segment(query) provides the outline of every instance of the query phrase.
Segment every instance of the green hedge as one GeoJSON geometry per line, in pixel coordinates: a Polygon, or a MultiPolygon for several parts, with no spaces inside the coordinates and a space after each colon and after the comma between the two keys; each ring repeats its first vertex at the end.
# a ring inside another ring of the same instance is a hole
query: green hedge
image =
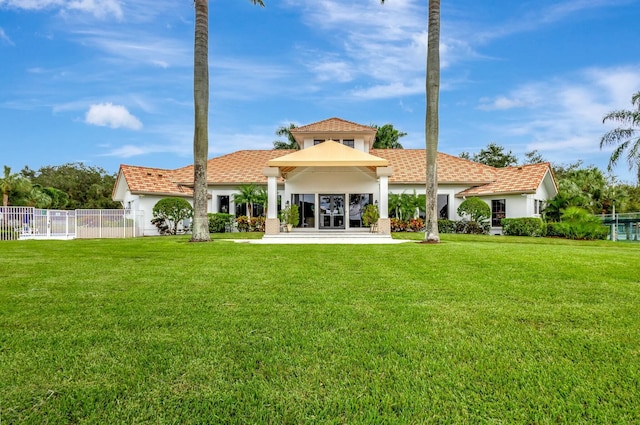
{"type": "Polygon", "coordinates": [[[232,214],[220,213],[208,213],[208,225],[210,233],[224,233],[227,225],[233,224],[234,217],[232,214]]]}
{"type": "Polygon", "coordinates": [[[439,233],[449,233],[451,234],[455,233],[456,229],[456,221],[447,219],[439,219],[438,222],[438,229],[439,233]]]}
{"type": "Polygon", "coordinates": [[[607,238],[610,230],[608,226],[593,222],[561,222],[559,223],[554,223],[555,232],[560,236],[568,239],[589,240],[603,240],[607,238]]]}
{"type": "Polygon", "coordinates": [[[507,218],[500,220],[503,228],[503,234],[507,236],[526,236],[541,237],[546,235],[546,227],[544,223],[540,218],[528,217],[521,218],[507,218]]]}

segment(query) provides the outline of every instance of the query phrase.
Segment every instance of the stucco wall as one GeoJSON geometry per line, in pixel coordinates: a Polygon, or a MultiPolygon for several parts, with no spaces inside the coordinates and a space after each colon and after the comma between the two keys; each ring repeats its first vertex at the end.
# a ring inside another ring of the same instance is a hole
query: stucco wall
{"type": "Polygon", "coordinates": [[[286,180],[286,186],[282,202],[290,201],[292,194],[345,194],[374,193],[374,200],[378,200],[379,186],[377,178],[370,170],[361,168],[357,169],[341,167],[325,167],[323,168],[308,168],[295,173],[291,173],[286,180]]]}

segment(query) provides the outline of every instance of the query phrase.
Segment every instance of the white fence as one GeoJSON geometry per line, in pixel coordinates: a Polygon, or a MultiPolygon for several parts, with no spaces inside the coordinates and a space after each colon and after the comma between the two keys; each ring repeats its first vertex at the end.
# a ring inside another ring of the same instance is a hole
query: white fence
{"type": "Polygon", "coordinates": [[[28,207],[0,207],[0,240],[33,239],[62,239],[85,238],[124,238],[142,236],[142,211],[93,209],[73,210],[51,210],[28,207]]]}

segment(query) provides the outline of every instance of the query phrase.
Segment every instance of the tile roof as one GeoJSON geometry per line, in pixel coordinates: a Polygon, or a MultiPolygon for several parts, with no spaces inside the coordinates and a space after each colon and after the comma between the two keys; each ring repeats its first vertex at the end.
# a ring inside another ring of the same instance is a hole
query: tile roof
{"type": "MultiPolygon", "coordinates": [[[[438,153],[437,171],[439,183],[444,184],[458,183],[472,185],[486,184],[495,181],[496,168],[443,153],[438,153]]],[[[394,170],[394,174],[390,178],[390,183],[424,183],[426,172],[426,151],[422,149],[371,149],[370,154],[387,159],[394,170]]]]}
{"type": "Polygon", "coordinates": [[[366,126],[342,119],[334,117],[314,123],[292,129],[291,130],[291,134],[306,133],[328,133],[351,132],[371,132],[375,133],[377,130],[371,126],[366,126]]]}
{"type": "MultiPolygon", "coordinates": [[[[209,183],[216,184],[237,184],[256,183],[267,184],[267,178],[263,173],[263,169],[268,166],[268,161],[275,158],[297,151],[295,150],[242,150],[215,158],[208,160],[207,179],[209,183]]],[[[193,170],[187,181],[193,181],[193,170]]]]}
{"type": "Polygon", "coordinates": [[[539,164],[531,164],[527,165],[503,168],[497,168],[495,181],[489,184],[471,188],[459,193],[457,196],[471,196],[475,195],[480,196],[490,194],[525,193],[535,193],[541,183],[547,172],[551,173],[551,168],[549,163],[541,163],[539,164]]]}
{"type": "MultiPolygon", "coordinates": [[[[548,163],[498,169],[443,153],[438,153],[438,179],[440,184],[457,184],[474,186],[458,194],[460,196],[483,195],[502,193],[535,192],[547,172],[552,172],[548,163]]],[[[208,160],[207,180],[209,184],[224,185],[237,185],[251,183],[266,185],[267,179],[263,173],[263,168],[267,167],[269,160],[298,151],[288,150],[242,150],[208,160]]],[[[153,193],[178,196],[191,196],[192,192],[193,172],[193,165],[171,170],[125,165],[121,165],[118,180],[123,174],[131,193],[144,194],[153,193]]],[[[387,160],[394,171],[389,183],[404,184],[415,184],[424,183],[426,171],[426,150],[406,149],[374,149],[370,154],[387,160]]]]}
{"type": "Polygon", "coordinates": [[[177,171],[155,168],[125,165],[120,166],[119,180],[121,174],[123,175],[127,183],[130,192],[134,193],[143,194],[151,193],[168,194],[179,196],[192,195],[193,192],[191,188],[176,184],[173,174],[177,171]]]}

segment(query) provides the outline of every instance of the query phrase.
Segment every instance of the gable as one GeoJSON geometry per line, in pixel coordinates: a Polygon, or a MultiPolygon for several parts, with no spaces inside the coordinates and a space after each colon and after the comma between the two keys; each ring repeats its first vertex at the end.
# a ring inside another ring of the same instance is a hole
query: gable
{"type": "Polygon", "coordinates": [[[478,196],[519,193],[528,194],[535,193],[546,178],[551,182],[556,194],[557,188],[554,180],[549,163],[542,163],[540,164],[532,164],[520,166],[501,168],[496,169],[496,177],[494,181],[488,184],[483,185],[470,188],[457,194],[458,197],[469,196],[478,196]]]}
{"type": "Polygon", "coordinates": [[[292,129],[290,131],[299,146],[304,146],[304,139],[338,140],[342,138],[346,138],[358,136],[363,138],[366,143],[370,148],[373,144],[377,130],[376,128],[359,124],[339,118],[332,118],[292,129]]]}
{"type": "Polygon", "coordinates": [[[332,140],[301,150],[290,153],[284,156],[272,159],[267,163],[271,167],[283,167],[287,168],[298,167],[331,167],[335,166],[348,167],[386,167],[388,164],[388,160],[372,155],[362,151],[345,146],[332,140]]]}

